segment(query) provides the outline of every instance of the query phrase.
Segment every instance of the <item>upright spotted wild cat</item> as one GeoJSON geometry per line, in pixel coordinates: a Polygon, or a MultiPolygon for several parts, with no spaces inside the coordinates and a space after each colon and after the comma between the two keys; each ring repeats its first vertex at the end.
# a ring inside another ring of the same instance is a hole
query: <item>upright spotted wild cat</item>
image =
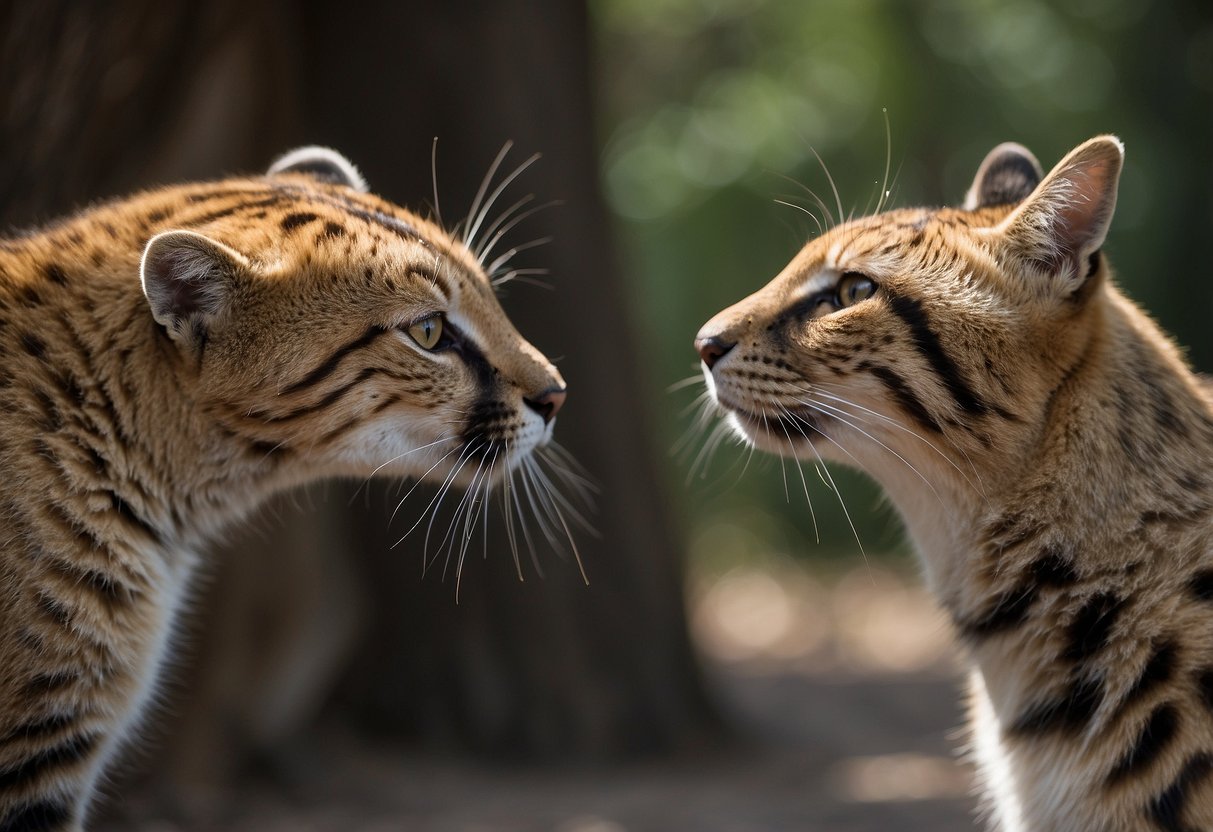
{"type": "Polygon", "coordinates": [[[334,152],[308,147],[282,158],[266,176],[166,188],[89,209],[73,218],[0,243],[0,693],[0,827],[2,831],[80,829],[95,782],[146,704],[199,548],[212,534],[248,512],[272,491],[322,477],[389,472],[476,484],[496,479],[548,438],[566,389],[559,372],[510,325],[476,256],[435,225],[368,194],[355,168],[334,152]]]}
{"type": "Polygon", "coordinates": [[[1123,151],[1118,139],[1100,136],[1076,148],[1045,178],[1031,153],[1012,143],[995,148],[982,165],[962,208],[896,210],[841,225],[808,244],[772,283],[710,320],[695,341],[716,399],[736,428],[757,446],[783,455],[856,464],[880,482],[900,512],[919,551],[929,585],[954,621],[971,665],[971,739],[996,827],[1009,832],[1057,832],[1213,829],[1213,408],[1210,397],[1167,337],[1113,285],[1101,246],[1113,214],[1123,151]]]}

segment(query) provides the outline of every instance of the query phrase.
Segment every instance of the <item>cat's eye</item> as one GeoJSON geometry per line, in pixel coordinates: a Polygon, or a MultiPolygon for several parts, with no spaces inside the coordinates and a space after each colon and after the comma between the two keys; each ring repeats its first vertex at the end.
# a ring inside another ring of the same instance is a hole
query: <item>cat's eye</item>
{"type": "Polygon", "coordinates": [[[836,288],[836,303],[839,308],[847,308],[871,297],[876,292],[876,283],[869,278],[857,272],[847,272],[841,276],[836,288]]]}
{"type": "Polygon", "coordinates": [[[423,349],[432,350],[440,343],[443,333],[443,319],[441,315],[433,315],[410,325],[407,330],[409,334],[423,349]]]}

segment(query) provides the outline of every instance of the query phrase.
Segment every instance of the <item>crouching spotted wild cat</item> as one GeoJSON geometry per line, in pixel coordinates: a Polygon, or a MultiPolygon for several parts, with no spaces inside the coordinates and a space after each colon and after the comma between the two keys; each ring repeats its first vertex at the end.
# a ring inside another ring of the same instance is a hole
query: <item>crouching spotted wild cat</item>
{"type": "Polygon", "coordinates": [[[354,167],[332,151],[309,147],[286,156],[264,176],[166,188],[96,207],[55,225],[0,242],[0,727],[0,831],[79,829],[96,781],[149,698],[200,545],[277,489],[325,476],[412,475],[479,488],[502,478],[548,439],[566,390],[557,370],[516,332],[495,298],[491,282],[472,250],[429,222],[368,194],[354,167]]]}
{"type": "Polygon", "coordinates": [[[1213,404],[1168,337],[1114,287],[1101,247],[1113,215],[1123,152],[1118,139],[1100,136],[1074,149],[1046,176],[1024,147],[1002,144],[985,159],[961,208],[895,210],[840,225],[808,244],[770,284],[709,320],[696,339],[710,389],[736,429],[757,446],[782,455],[855,464],[879,481],[905,520],[932,589],[955,623],[971,668],[971,738],[997,829],[1042,831],[1213,829],[1213,404]]]}

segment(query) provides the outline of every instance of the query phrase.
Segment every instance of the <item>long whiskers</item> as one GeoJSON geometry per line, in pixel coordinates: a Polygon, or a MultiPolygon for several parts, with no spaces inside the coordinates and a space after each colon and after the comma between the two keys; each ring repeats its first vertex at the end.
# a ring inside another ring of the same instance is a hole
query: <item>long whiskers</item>
{"type": "MultiPolygon", "coordinates": [[[[877,419],[887,426],[905,433],[923,443],[956,471],[959,476],[984,500],[988,502],[979,473],[966,452],[958,446],[953,446],[968,464],[977,482],[975,482],[941,449],[926,437],[908,428],[895,419],[842,397],[828,393],[820,389],[825,384],[816,384],[813,389],[799,388],[800,392],[807,395],[823,397],[836,402],[840,405],[856,409],[877,419]]],[[[851,413],[852,417],[859,418],[857,414],[851,413]]]]}
{"type": "MultiPolygon", "coordinates": [[[[478,231],[492,206],[508,186],[529,167],[541,158],[541,154],[535,153],[523,162],[501,181],[484,203],[475,217],[465,236],[465,242],[473,251],[476,247],[475,243],[478,231]]],[[[503,160],[512,143],[508,142],[498,158],[503,160]]],[[[489,179],[495,171],[495,167],[490,173],[489,179]]],[[[486,179],[485,185],[490,181],[486,179]]]]}
{"type": "MultiPolygon", "coordinates": [[[[805,438],[809,447],[818,461],[819,465],[818,472],[825,480],[838,499],[840,507],[849,526],[871,576],[870,562],[844,499],[820,453],[799,424],[800,420],[785,409],[792,423],[805,438]]],[[[838,447],[854,460],[853,456],[827,435],[810,424],[811,429],[838,447]]]]}
{"type": "MultiPolygon", "coordinates": [[[[856,424],[859,418],[836,407],[822,403],[798,399],[799,403],[823,415],[836,419],[865,437],[882,448],[904,464],[930,489],[943,506],[948,506],[932,483],[913,465],[894,449],[856,424]]],[[[854,459],[848,450],[847,455],[854,459]]]]}
{"type": "Polygon", "coordinates": [[[369,475],[362,480],[351,496],[348,505],[352,505],[358,494],[361,490],[369,484],[376,474],[385,467],[411,455],[451,440],[453,435],[446,432],[443,436],[433,442],[418,447],[402,453],[395,456],[376,467],[369,475]]]}
{"type": "Polygon", "coordinates": [[[484,557],[488,555],[488,532],[489,494],[499,479],[506,538],[520,581],[523,576],[519,546],[525,545],[538,575],[544,576],[527,518],[536,522],[546,543],[560,555],[571,551],[583,580],[589,583],[573,527],[597,535],[589,516],[598,488],[593,479],[568,451],[552,441],[512,462],[514,450],[509,442],[480,439],[454,446],[432,465],[396,504],[392,519],[419,484],[446,462],[449,466],[421,515],[391,546],[396,547],[425,524],[422,546],[422,577],[429,573],[442,557],[442,580],[453,569],[457,602],[460,596],[464,566],[479,526],[483,534],[484,557]],[[458,482],[466,482],[441,534],[439,518],[458,482]]]}
{"type": "MultiPolygon", "coordinates": [[[[799,459],[795,459],[796,469],[799,474],[802,483],[803,491],[808,506],[810,511],[816,542],[820,545],[820,534],[817,522],[815,511],[801,464],[799,459]]],[[[787,438],[789,445],[793,444],[790,434],[787,429],[786,424],[781,422],[781,428],[787,438]]]]}

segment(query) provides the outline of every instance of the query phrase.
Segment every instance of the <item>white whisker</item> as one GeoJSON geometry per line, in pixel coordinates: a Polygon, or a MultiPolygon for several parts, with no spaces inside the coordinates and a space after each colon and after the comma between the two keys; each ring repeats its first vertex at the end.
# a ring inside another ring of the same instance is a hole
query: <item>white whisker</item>
{"type": "Polygon", "coordinates": [[[836,419],[852,429],[860,433],[868,439],[887,451],[903,463],[927,486],[945,508],[947,504],[931,482],[914,466],[899,453],[880,440],[858,426],[847,417],[856,418],[853,414],[848,414],[830,405],[802,400],[798,400],[800,404],[808,407],[828,417],[836,419]]]}
{"type": "Polygon", "coordinates": [[[541,157],[540,153],[535,153],[521,164],[500,183],[485,202],[475,219],[465,238],[469,248],[475,250],[476,235],[489,211],[502,192],[522,173],[541,157]]]}
{"type": "Polygon", "coordinates": [[[485,268],[485,272],[491,275],[496,274],[498,270],[517,254],[527,250],[541,246],[551,242],[554,238],[551,236],[545,236],[513,247],[500,256],[485,268]]]}
{"type": "Polygon", "coordinates": [[[480,207],[491,181],[505,157],[513,145],[513,141],[506,141],[491,164],[474,198],[467,216],[459,225],[463,226],[462,238],[465,245],[470,247],[471,235],[467,233],[471,226],[474,217],[478,215],[480,207]]]}
{"type": "MultiPolygon", "coordinates": [[[[816,543],[820,545],[820,535],[814,508],[809,492],[806,479],[799,459],[794,459],[797,471],[802,482],[803,491],[810,511],[815,537],[816,543]]],[[[790,447],[794,444],[785,424],[781,422],[781,426],[790,447]]],[[[799,429],[793,420],[793,425],[799,429]]]]}
{"type": "Polygon", "coordinates": [[[445,454],[432,466],[418,478],[416,482],[403,497],[399,501],[389,518],[389,525],[391,524],[400,508],[415,489],[424,481],[426,477],[442,464],[443,461],[461,447],[457,445],[445,454]]]}
{"type": "Polygon", "coordinates": [[[436,158],[438,139],[437,135],[432,140],[431,161],[432,185],[435,215],[436,221],[439,227],[444,227],[442,219],[441,211],[438,193],[437,170],[436,158]]]}
{"type": "Polygon", "coordinates": [[[486,231],[486,240],[483,245],[477,248],[474,252],[478,262],[482,263],[506,234],[526,219],[548,208],[563,204],[562,200],[552,200],[533,207],[520,213],[497,229],[497,225],[529,200],[529,199],[516,203],[491,226],[486,231]]]}

